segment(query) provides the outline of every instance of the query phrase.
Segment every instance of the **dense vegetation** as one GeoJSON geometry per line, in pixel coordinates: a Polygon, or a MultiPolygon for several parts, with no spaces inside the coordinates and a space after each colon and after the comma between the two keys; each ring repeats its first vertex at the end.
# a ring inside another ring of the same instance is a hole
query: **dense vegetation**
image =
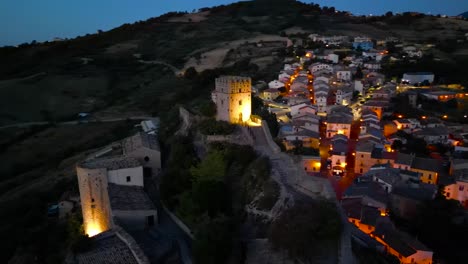
{"type": "Polygon", "coordinates": [[[463,56],[458,57],[453,61],[435,61],[432,55],[427,55],[416,61],[405,60],[394,62],[387,60],[382,64],[382,72],[389,78],[395,77],[400,78],[404,73],[411,72],[433,72],[436,76],[435,82],[443,84],[459,83],[468,88],[468,80],[466,77],[466,73],[464,70],[468,65],[468,58],[463,56]]]}
{"type": "Polygon", "coordinates": [[[235,241],[237,227],[241,223],[244,213],[244,205],[251,200],[256,193],[268,184],[270,168],[268,159],[258,157],[251,147],[227,144],[213,144],[204,158],[201,161],[194,159],[195,155],[191,139],[186,138],[174,138],[170,150],[166,171],[162,178],[161,189],[163,199],[169,207],[176,211],[179,216],[194,230],[195,238],[193,249],[194,257],[197,263],[223,263],[231,254],[232,245],[235,241]],[[213,245],[216,245],[216,251],[212,250],[213,245]]]}
{"type": "Polygon", "coordinates": [[[317,256],[322,254],[327,251],[336,247],[340,237],[342,226],[341,219],[337,212],[335,204],[327,201],[315,201],[311,203],[300,203],[282,213],[278,220],[273,222],[270,229],[269,238],[275,248],[286,250],[292,259],[313,259],[317,256]]]}

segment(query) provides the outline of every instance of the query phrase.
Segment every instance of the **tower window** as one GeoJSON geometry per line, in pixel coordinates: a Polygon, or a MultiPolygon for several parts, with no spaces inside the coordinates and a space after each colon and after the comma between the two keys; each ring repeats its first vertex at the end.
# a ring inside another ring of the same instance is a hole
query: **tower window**
{"type": "Polygon", "coordinates": [[[145,156],[144,159],[145,162],[148,162],[149,161],[149,157],[147,156],[145,156]]]}
{"type": "Polygon", "coordinates": [[[239,93],[241,93],[241,89],[239,89],[239,93]]]}
{"type": "Polygon", "coordinates": [[[242,105],[242,100],[239,100],[239,105],[242,105]]]}
{"type": "Polygon", "coordinates": [[[131,180],[131,176],[127,176],[126,178],[126,182],[130,182],[131,180]]]}
{"type": "Polygon", "coordinates": [[[92,197],[91,202],[95,202],[94,197],[93,199],[92,197]]]}

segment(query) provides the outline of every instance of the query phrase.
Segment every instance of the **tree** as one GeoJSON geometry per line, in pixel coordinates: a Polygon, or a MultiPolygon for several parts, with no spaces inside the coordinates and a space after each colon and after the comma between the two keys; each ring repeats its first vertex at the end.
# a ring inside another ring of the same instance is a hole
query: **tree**
{"type": "Polygon", "coordinates": [[[189,67],[188,69],[187,67],[187,71],[186,69],[184,73],[184,78],[191,80],[195,79],[198,75],[198,73],[194,67],[189,67]]]}
{"type": "Polygon", "coordinates": [[[234,132],[235,126],[225,121],[220,120],[220,121],[213,119],[215,118],[209,118],[211,119],[206,119],[200,122],[198,126],[200,130],[201,133],[205,135],[228,135],[234,132]]]}
{"type": "Polygon", "coordinates": [[[357,79],[362,79],[364,75],[363,74],[361,67],[358,67],[355,74],[354,73],[354,78],[357,79]]]}
{"type": "Polygon", "coordinates": [[[226,170],[226,164],[222,152],[214,150],[211,150],[207,155],[197,166],[193,166],[190,170],[190,172],[195,182],[208,181],[222,181],[224,177],[226,170]]]}
{"type": "Polygon", "coordinates": [[[220,214],[229,215],[231,214],[231,203],[230,198],[229,191],[225,183],[220,181],[202,181],[194,184],[192,194],[193,192],[193,200],[197,206],[197,209],[201,212],[207,213],[211,218],[215,217],[220,214]]]}
{"type": "Polygon", "coordinates": [[[411,221],[412,232],[426,245],[433,250],[435,254],[444,259],[449,263],[458,263],[460,259],[466,259],[468,256],[466,249],[468,245],[466,238],[468,235],[468,223],[464,215],[464,210],[458,201],[454,200],[447,200],[444,195],[444,188],[440,187],[434,200],[428,201],[422,204],[418,211],[417,218],[411,221]]]}
{"type": "Polygon", "coordinates": [[[458,105],[458,103],[457,99],[453,98],[453,99],[448,100],[445,104],[446,107],[450,109],[457,109],[458,105]]]}
{"type": "Polygon", "coordinates": [[[353,94],[353,100],[356,100],[357,98],[360,94],[360,92],[358,91],[354,91],[353,94]]]}
{"type": "Polygon", "coordinates": [[[341,219],[333,203],[326,201],[314,201],[310,203],[299,203],[283,212],[281,216],[271,224],[268,237],[274,248],[286,250],[292,258],[296,258],[308,260],[314,258],[317,253],[331,244],[335,244],[338,240],[340,236],[342,228],[341,219]]]}
{"type": "Polygon", "coordinates": [[[389,11],[385,13],[385,16],[388,17],[392,17],[393,16],[393,12],[389,11]]]}
{"type": "Polygon", "coordinates": [[[216,106],[213,101],[205,101],[200,104],[199,110],[204,116],[209,117],[213,117],[215,116],[217,111],[216,110],[216,106]]]}
{"type": "Polygon", "coordinates": [[[74,253],[83,252],[90,249],[92,245],[92,240],[84,233],[83,222],[81,214],[74,214],[68,219],[67,226],[68,240],[70,244],[71,248],[74,253]]]}
{"type": "Polygon", "coordinates": [[[196,229],[195,235],[195,239],[193,243],[193,255],[196,263],[212,264],[225,263],[227,258],[230,254],[232,241],[232,235],[230,219],[222,215],[212,218],[204,214],[197,222],[199,223],[196,229]]]}
{"type": "Polygon", "coordinates": [[[391,146],[392,149],[395,150],[400,150],[403,146],[403,145],[402,141],[398,140],[394,140],[394,141],[391,146]]]}

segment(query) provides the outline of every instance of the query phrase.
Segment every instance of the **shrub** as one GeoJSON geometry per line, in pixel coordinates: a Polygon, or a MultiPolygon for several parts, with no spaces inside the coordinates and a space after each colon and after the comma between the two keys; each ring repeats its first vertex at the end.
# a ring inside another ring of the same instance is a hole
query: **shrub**
{"type": "Polygon", "coordinates": [[[202,121],[201,121],[199,125],[199,128],[202,134],[207,135],[228,135],[234,132],[235,126],[225,121],[219,121],[212,119],[206,119],[202,121]]]}
{"type": "Polygon", "coordinates": [[[305,203],[297,204],[291,208],[286,210],[270,227],[269,238],[274,248],[286,250],[291,257],[297,259],[311,259],[322,250],[324,245],[331,243],[338,243],[342,228],[341,219],[333,203],[326,201],[314,201],[311,203],[305,203]]]}

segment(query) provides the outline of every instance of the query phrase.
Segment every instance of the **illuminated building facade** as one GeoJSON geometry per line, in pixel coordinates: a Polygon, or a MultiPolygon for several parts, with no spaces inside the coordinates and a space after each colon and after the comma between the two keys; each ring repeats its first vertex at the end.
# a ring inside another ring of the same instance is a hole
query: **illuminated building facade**
{"type": "Polygon", "coordinates": [[[250,120],[251,110],[251,80],[249,77],[229,76],[223,76],[215,80],[215,86],[214,97],[217,108],[217,120],[222,120],[230,123],[241,124],[250,120]]]}

